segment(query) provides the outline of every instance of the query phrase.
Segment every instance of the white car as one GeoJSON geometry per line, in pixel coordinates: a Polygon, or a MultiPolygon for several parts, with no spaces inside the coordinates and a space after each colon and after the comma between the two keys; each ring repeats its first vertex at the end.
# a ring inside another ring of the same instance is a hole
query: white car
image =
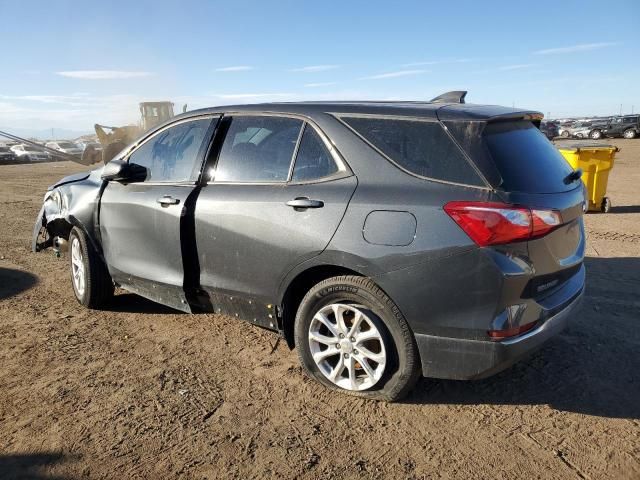
{"type": "Polygon", "coordinates": [[[589,138],[592,130],[592,124],[582,126],[573,128],[570,130],[571,134],[572,137],[579,138],[589,138]]]}
{"type": "Polygon", "coordinates": [[[562,128],[560,135],[565,138],[573,137],[574,138],[588,138],[592,128],[592,122],[586,122],[576,122],[571,126],[562,128]]]}
{"type": "Polygon", "coordinates": [[[48,142],[44,145],[51,149],[55,150],[72,155],[76,155],[78,156],[82,155],[83,149],[79,147],[75,144],[69,141],[51,141],[53,142],[48,142]]]}
{"type": "Polygon", "coordinates": [[[31,162],[44,162],[52,160],[50,156],[45,150],[40,150],[33,146],[28,144],[18,144],[11,147],[10,148],[18,158],[23,160],[27,160],[31,162]]]}
{"type": "Polygon", "coordinates": [[[100,151],[103,149],[102,148],[101,144],[97,142],[91,141],[80,140],[75,142],[76,146],[82,150],[84,152],[85,149],[90,146],[96,150],[100,151]]]}

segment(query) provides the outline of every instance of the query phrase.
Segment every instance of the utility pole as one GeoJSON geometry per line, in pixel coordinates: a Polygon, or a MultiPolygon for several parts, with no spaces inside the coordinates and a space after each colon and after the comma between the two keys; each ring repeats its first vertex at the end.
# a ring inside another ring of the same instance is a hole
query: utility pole
{"type": "Polygon", "coordinates": [[[620,116],[622,116],[622,104],[620,104],[620,116]]]}
{"type": "Polygon", "coordinates": [[[54,129],[52,126],[51,131],[51,140],[54,140],[54,129]]]}

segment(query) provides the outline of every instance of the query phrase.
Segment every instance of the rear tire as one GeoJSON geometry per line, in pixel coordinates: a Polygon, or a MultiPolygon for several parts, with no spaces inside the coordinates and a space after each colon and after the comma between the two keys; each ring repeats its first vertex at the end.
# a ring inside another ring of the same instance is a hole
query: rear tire
{"type": "Polygon", "coordinates": [[[327,279],[314,286],[304,297],[297,312],[294,329],[296,346],[301,364],[308,375],[330,389],[360,397],[391,402],[403,398],[414,386],[420,375],[420,359],[414,336],[402,313],[389,297],[369,279],[355,276],[341,276],[327,279]]]}
{"type": "Polygon", "coordinates": [[[612,205],[610,200],[608,197],[604,197],[601,204],[601,211],[604,213],[609,213],[611,209],[612,205]]]}
{"type": "Polygon", "coordinates": [[[75,296],[79,303],[87,308],[98,309],[104,306],[112,299],[114,292],[114,285],[106,266],[91,244],[83,231],[75,226],[71,231],[69,238],[69,253],[72,284],[75,296]]]}
{"type": "Polygon", "coordinates": [[[628,129],[624,131],[623,136],[626,139],[633,139],[635,138],[637,134],[635,130],[633,129],[628,129]]]}

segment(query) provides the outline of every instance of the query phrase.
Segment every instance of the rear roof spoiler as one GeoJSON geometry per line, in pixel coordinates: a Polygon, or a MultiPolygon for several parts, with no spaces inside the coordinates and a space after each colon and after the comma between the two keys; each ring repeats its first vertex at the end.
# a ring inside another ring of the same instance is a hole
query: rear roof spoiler
{"type": "Polygon", "coordinates": [[[465,98],[468,92],[466,91],[449,91],[438,96],[430,100],[430,103],[454,103],[465,104],[465,98]]]}

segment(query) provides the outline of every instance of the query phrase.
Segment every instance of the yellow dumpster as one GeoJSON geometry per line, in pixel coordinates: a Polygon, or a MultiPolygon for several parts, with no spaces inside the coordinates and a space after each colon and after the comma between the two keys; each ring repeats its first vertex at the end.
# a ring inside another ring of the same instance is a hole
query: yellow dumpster
{"type": "Polygon", "coordinates": [[[611,201],[606,195],[609,172],[613,168],[615,153],[619,151],[618,147],[610,145],[601,145],[597,144],[585,145],[575,144],[577,145],[566,145],[558,146],[559,151],[571,166],[573,169],[581,168],[583,172],[581,177],[587,189],[587,195],[589,202],[588,211],[595,211],[599,210],[606,213],[611,209],[611,201]]]}

